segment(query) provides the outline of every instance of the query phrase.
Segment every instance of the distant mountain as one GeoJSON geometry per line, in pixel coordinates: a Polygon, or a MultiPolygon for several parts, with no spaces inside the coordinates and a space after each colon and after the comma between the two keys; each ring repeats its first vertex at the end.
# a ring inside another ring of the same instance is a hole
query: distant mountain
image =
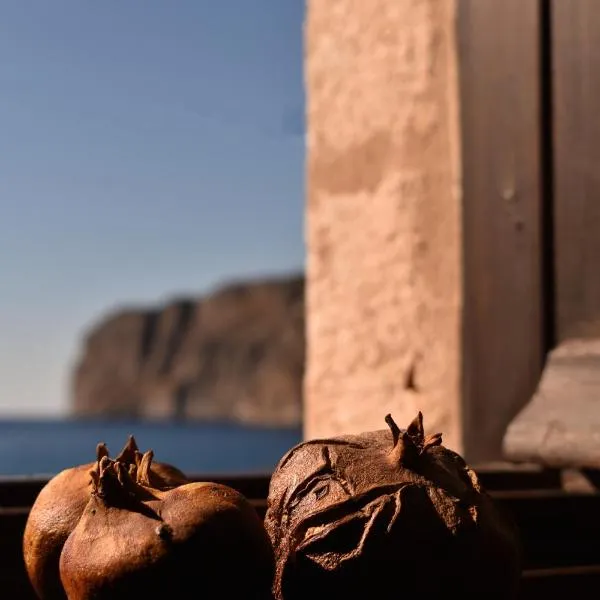
{"type": "Polygon", "coordinates": [[[92,328],[85,337],[81,356],[73,374],[73,414],[77,416],[107,416],[231,421],[248,424],[280,426],[296,426],[300,424],[305,350],[304,327],[304,278],[300,274],[288,277],[232,283],[202,297],[179,299],[156,309],[125,309],[110,315],[92,328]]]}

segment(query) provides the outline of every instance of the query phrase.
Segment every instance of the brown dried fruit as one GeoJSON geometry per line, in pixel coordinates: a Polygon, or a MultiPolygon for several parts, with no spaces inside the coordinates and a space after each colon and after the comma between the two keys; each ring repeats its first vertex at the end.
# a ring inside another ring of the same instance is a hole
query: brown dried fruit
{"type": "Polygon", "coordinates": [[[438,598],[443,594],[463,598],[511,598],[516,595],[520,572],[520,556],[517,532],[511,520],[501,513],[490,497],[482,488],[475,473],[458,454],[442,446],[441,433],[425,437],[420,413],[406,430],[400,430],[389,414],[385,419],[390,429],[301,443],[293,448],[279,461],[271,480],[265,526],[275,549],[276,572],[273,590],[277,600],[365,599],[378,597],[393,598],[405,597],[438,598]]]}
{"type": "MultiPolygon", "coordinates": [[[[93,462],[64,470],[55,476],[42,488],[35,501],[29,514],[24,533],[23,544],[24,561],[29,578],[38,597],[43,600],[64,600],[66,597],[60,581],[59,568],[59,559],[64,543],[79,521],[88,502],[92,483],[90,470],[97,464],[93,462]]],[[[180,485],[188,481],[184,474],[172,465],[161,463],[154,463],[150,472],[153,482],[166,487],[180,485]]],[[[134,437],[130,436],[127,443],[116,459],[120,462],[131,465],[136,463],[136,456],[139,452],[134,437]]],[[[98,458],[109,454],[105,444],[98,444],[97,453],[98,458]]]]}
{"type": "Polygon", "coordinates": [[[163,488],[151,479],[152,451],[147,451],[134,466],[101,456],[92,472],[93,483],[88,502],[79,521],[65,543],[60,558],[60,577],[69,600],[117,600],[137,598],[188,598],[200,584],[202,595],[207,589],[216,590],[211,594],[230,599],[266,600],[271,598],[271,586],[274,570],[273,552],[262,522],[254,508],[242,494],[224,485],[208,482],[192,482],[172,488],[163,488]]]}

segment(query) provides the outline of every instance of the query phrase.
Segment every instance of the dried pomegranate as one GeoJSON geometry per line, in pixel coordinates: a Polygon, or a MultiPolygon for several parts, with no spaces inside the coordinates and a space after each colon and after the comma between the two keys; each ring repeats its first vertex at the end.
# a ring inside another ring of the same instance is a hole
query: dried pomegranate
{"type": "Polygon", "coordinates": [[[385,419],[390,429],[304,442],[294,447],[279,461],[271,480],[265,525],[275,549],[276,571],[273,590],[277,600],[395,598],[440,598],[443,594],[464,598],[514,598],[520,576],[519,539],[511,519],[502,514],[482,487],[475,473],[458,454],[442,446],[441,433],[425,437],[421,412],[406,430],[401,430],[388,414],[385,419]]]}
{"type": "Polygon", "coordinates": [[[273,552],[262,522],[254,508],[242,494],[224,485],[208,482],[194,482],[171,488],[163,488],[151,480],[152,451],[147,451],[137,465],[129,465],[106,456],[100,457],[92,473],[93,481],[88,502],[79,521],[65,542],[60,558],[60,577],[69,600],[115,600],[141,598],[194,597],[193,589],[203,596],[209,590],[210,597],[237,598],[264,600],[271,598],[271,587],[274,570],[273,552]]]}
{"type": "MultiPolygon", "coordinates": [[[[28,517],[23,538],[24,561],[29,578],[38,597],[43,600],[66,599],[60,580],[59,571],[59,558],[65,541],[78,522],[88,502],[92,479],[89,472],[97,463],[89,463],[64,470],[52,478],[42,489],[38,495],[28,517]]],[[[172,487],[189,481],[181,471],[168,464],[153,463],[150,476],[154,484],[166,487],[172,487]]],[[[116,460],[127,465],[134,465],[140,461],[141,456],[134,438],[130,436],[127,443],[116,460]]],[[[97,459],[108,456],[108,451],[104,443],[97,446],[97,459]]]]}

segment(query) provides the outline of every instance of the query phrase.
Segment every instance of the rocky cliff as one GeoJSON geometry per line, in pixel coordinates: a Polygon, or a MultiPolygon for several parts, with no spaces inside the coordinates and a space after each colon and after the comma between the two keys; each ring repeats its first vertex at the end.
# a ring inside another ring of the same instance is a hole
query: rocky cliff
{"type": "Polygon", "coordinates": [[[78,416],[110,415],[124,417],[224,420],[272,426],[298,426],[301,420],[301,403],[305,348],[304,333],[304,279],[300,276],[230,284],[202,297],[177,300],[155,310],[129,309],[110,315],[85,335],[82,354],[73,374],[73,413],[78,416]]]}

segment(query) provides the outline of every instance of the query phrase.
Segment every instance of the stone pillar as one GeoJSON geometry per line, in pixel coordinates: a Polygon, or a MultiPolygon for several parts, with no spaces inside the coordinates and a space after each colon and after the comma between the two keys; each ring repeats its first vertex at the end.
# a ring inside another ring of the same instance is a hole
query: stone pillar
{"type": "Polygon", "coordinates": [[[443,431],[446,444],[461,452],[462,446],[460,405],[462,280],[461,259],[461,198],[455,0],[370,0],[309,0],[306,26],[307,146],[307,368],[305,382],[304,433],[306,438],[385,427],[384,417],[389,411],[402,427],[422,409],[427,431],[443,431]]]}

